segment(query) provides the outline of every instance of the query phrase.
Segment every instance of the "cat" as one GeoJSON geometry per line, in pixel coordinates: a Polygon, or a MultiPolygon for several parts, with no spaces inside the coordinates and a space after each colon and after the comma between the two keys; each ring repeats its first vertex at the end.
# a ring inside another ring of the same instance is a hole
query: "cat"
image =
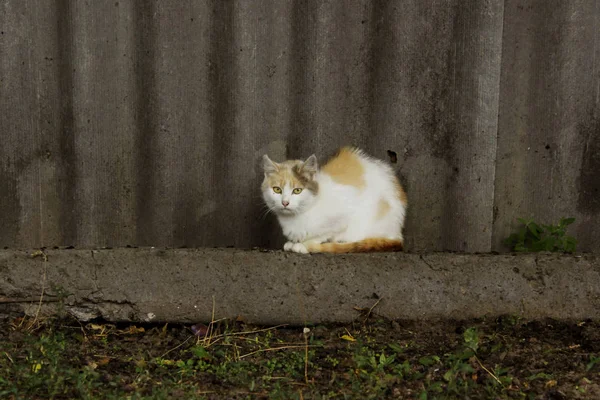
{"type": "Polygon", "coordinates": [[[344,147],[320,169],[315,154],[304,161],[292,160],[276,163],[265,154],[263,158],[264,179],[261,187],[264,200],[267,206],[276,216],[287,240],[283,250],[301,253],[337,253],[403,250],[403,228],[407,206],[406,194],[390,165],[366,155],[361,149],[344,147]]]}

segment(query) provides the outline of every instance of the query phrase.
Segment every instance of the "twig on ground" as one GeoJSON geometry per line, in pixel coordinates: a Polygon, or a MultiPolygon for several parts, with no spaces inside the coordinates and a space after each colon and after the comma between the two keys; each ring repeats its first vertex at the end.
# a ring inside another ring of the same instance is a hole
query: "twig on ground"
{"type": "Polygon", "coordinates": [[[263,332],[276,329],[278,328],[287,326],[287,324],[281,324],[283,325],[279,325],[263,329],[251,331],[237,332],[228,333],[217,335],[216,335],[212,338],[219,338],[229,336],[240,336],[263,332]]]}
{"type": "Polygon", "coordinates": [[[175,347],[169,350],[162,355],[161,354],[160,358],[164,358],[166,355],[175,350],[181,347],[182,346],[192,338],[195,336],[189,336],[186,340],[175,347]]]}
{"type": "Polygon", "coordinates": [[[14,362],[10,355],[5,351],[3,352],[6,357],[10,360],[10,362],[14,364],[14,362]]]}
{"type": "MultiPolygon", "coordinates": [[[[305,383],[308,384],[308,334],[310,331],[310,329],[304,326],[303,333],[305,341],[305,368],[304,372],[305,378],[305,383]]],[[[302,398],[302,393],[301,396],[302,398]]]]}
{"type": "Polygon", "coordinates": [[[210,347],[211,343],[211,340],[215,337],[214,332],[214,324],[217,322],[214,317],[215,317],[215,297],[213,294],[212,299],[212,308],[211,321],[208,325],[207,331],[205,335],[201,338],[199,337],[196,343],[198,344],[202,341],[202,346],[206,348],[210,347]]]}
{"type": "Polygon", "coordinates": [[[214,325],[216,321],[215,320],[215,297],[213,294],[212,299],[212,308],[211,321],[209,325],[209,334],[207,335],[208,341],[206,347],[209,347],[211,343],[211,340],[214,335],[214,325]]]}
{"type": "Polygon", "coordinates": [[[84,326],[74,314],[70,311],[66,314],[71,317],[79,324],[79,328],[75,327],[71,327],[64,325],[61,326],[70,329],[74,328],[76,329],[80,329],[82,333],[85,340],[89,339],[88,338],[86,330],[84,326]]]}
{"type": "Polygon", "coordinates": [[[368,311],[366,315],[363,323],[366,323],[371,314],[373,310],[380,302],[383,298],[384,297],[380,297],[375,303],[368,311]]]}
{"type": "Polygon", "coordinates": [[[237,345],[234,341],[233,345],[234,353],[234,361],[239,361],[239,350],[237,345]]]}
{"type": "MultiPolygon", "coordinates": [[[[273,348],[260,349],[243,355],[239,357],[240,359],[262,352],[275,351],[289,349],[296,349],[300,348],[302,349],[306,347],[304,346],[283,346],[279,347],[273,348]]],[[[314,345],[308,345],[308,347],[320,347],[322,346],[314,345]]]]}
{"type": "Polygon", "coordinates": [[[36,257],[41,256],[43,259],[43,268],[42,285],[42,289],[37,309],[33,320],[26,329],[31,330],[36,322],[37,322],[42,305],[45,290],[45,286],[47,277],[47,264],[48,258],[46,254],[45,254],[43,250],[38,250],[32,254],[32,257],[36,257]]]}
{"type": "Polygon", "coordinates": [[[270,376],[266,375],[261,378],[266,381],[271,380],[285,380],[292,381],[295,379],[290,377],[284,376],[270,376]]]}
{"type": "Polygon", "coordinates": [[[494,374],[484,366],[477,356],[475,354],[475,358],[481,367],[491,376],[501,385],[503,385],[501,381],[499,380],[495,374],[494,374]]]}

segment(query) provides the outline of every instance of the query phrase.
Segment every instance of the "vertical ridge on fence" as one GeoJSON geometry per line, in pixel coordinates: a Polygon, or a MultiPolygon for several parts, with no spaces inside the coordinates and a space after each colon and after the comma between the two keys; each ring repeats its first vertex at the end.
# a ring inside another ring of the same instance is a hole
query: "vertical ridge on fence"
{"type": "Polygon", "coordinates": [[[342,145],[358,145],[377,158],[390,161],[407,189],[410,204],[405,232],[407,250],[503,251],[502,241],[514,227],[516,217],[533,217],[542,222],[554,222],[565,215],[578,218],[571,231],[578,237],[581,251],[600,249],[600,121],[600,5],[594,0],[536,2],[532,0],[436,1],[353,0],[332,2],[309,0],[226,1],[158,0],[103,2],[0,0],[0,246],[19,247],[58,246],[94,247],[141,246],[282,246],[282,237],[274,217],[265,214],[259,186],[262,179],[261,156],[267,153],[274,159],[304,158],[315,152],[322,163],[342,145]]]}
{"type": "Polygon", "coordinates": [[[494,236],[492,246],[494,250],[505,250],[502,241],[518,223],[517,218],[532,218],[541,223],[556,223],[562,217],[575,217],[577,222],[568,230],[579,239],[579,250],[598,250],[600,245],[600,201],[600,186],[598,178],[600,171],[600,123],[598,119],[598,103],[600,44],[599,7],[597,1],[544,2],[507,0],[505,8],[506,21],[511,27],[504,30],[498,142],[498,155],[496,164],[494,236]]]}

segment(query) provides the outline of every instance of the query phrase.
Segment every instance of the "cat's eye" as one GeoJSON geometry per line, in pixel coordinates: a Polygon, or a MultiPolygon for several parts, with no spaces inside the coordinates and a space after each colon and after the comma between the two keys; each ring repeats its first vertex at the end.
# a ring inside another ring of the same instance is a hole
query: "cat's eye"
{"type": "Polygon", "coordinates": [[[293,189],[293,194],[297,194],[296,195],[301,193],[303,189],[301,188],[297,188],[293,189]]]}
{"type": "Polygon", "coordinates": [[[280,194],[282,193],[282,189],[279,187],[276,186],[272,188],[275,193],[280,194]]]}

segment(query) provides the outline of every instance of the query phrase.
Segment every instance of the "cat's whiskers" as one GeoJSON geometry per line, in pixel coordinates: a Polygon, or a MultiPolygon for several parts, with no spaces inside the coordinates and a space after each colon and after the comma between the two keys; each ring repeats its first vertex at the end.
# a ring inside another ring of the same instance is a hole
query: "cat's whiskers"
{"type": "Polygon", "coordinates": [[[271,212],[271,210],[269,209],[265,209],[267,210],[263,211],[260,217],[261,220],[267,219],[266,218],[271,212]]]}
{"type": "Polygon", "coordinates": [[[264,204],[262,206],[261,215],[259,219],[262,220],[266,218],[269,214],[273,212],[273,211],[268,205],[264,204]]]}

